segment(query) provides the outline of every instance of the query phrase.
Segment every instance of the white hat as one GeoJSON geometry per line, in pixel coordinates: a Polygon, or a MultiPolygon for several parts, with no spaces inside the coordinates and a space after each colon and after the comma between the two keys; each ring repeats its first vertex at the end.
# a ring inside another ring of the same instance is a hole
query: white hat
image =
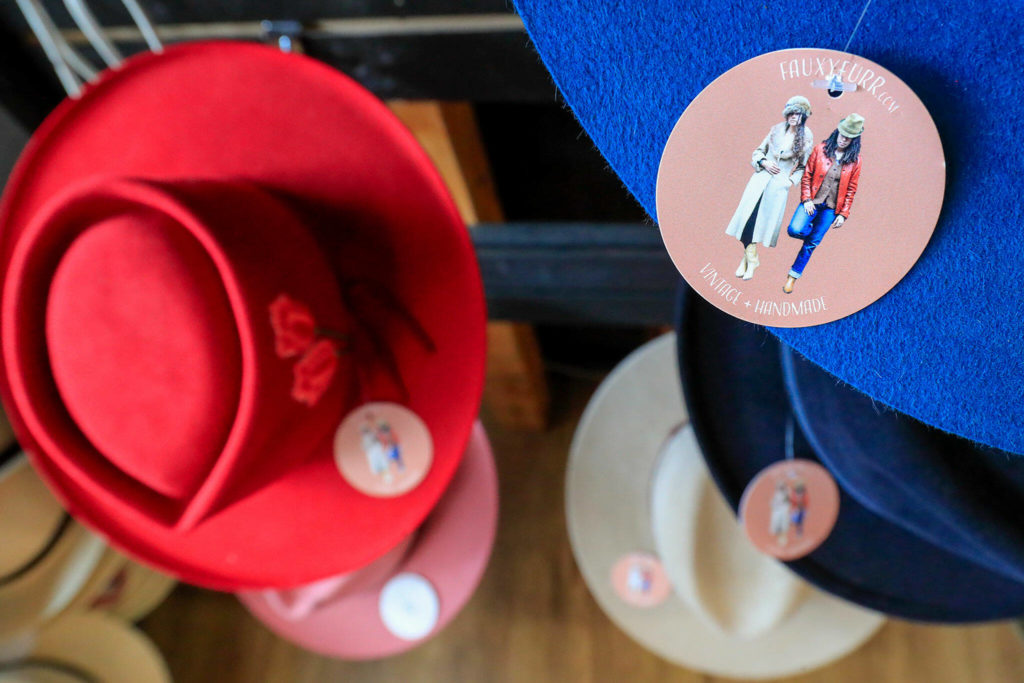
{"type": "Polygon", "coordinates": [[[100,561],[105,546],[102,540],[71,519],[30,466],[24,455],[19,455],[0,467],[0,551],[0,637],[32,628],[63,610],[78,593],[100,561]]]}
{"type": "Polygon", "coordinates": [[[170,683],[171,676],[156,646],[138,630],[110,616],[96,612],[64,615],[45,625],[38,633],[20,638],[17,643],[3,643],[0,664],[0,683],[80,683],[85,680],[106,683],[170,683]]]}
{"type": "Polygon", "coordinates": [[[642,645],[679,665],[717,675],[753,678],[783,676],[806,671],[843,657],[867,640],[884,623],[881,616],[815,590],[772,559],[760,555],[748,543],[734,516],[710,481],[683,406],[678,377],[674,334],[668,334],[642,347],[623,361],[599,387],[579,423],[571,449],[567,479],[567,516],[572,547],[583,576],[599,604],[614,622],[642,645]],[[654,607],[639,608],[621,600],[609,577],[619,559],[636,552],[657,555],[675,591],[654,607]]]}

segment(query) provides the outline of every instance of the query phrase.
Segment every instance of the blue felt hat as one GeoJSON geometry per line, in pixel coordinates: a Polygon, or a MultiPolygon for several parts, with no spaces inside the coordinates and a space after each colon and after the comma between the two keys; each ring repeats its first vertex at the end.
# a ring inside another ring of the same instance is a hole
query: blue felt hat
{"type": "Polygon", "coordinates": [[[1024,258],[1019,258],[1023,203],[1006,199],[1006,188],[1015,186],[1019,165],[1006,152],[1024,125],[1024,103],[1012,79],[1022,55],[1017,37],[1024,31],[1024,4],[1017,0],[992,0],[982,4],[873,2],[861,16],[865,4],[810,0],[800,4],[748,3],[736,10],[718,0],[643,0],[516,0],[517,8],[547,68],[590,137],[650,215],[655,216],[655,185],[660,156],[677,118],[700,91],[723,72],[762,53],[787,48],[811,47],[849,50],[886,67],[914,90],[933,116],[941,137],[947,164],[946,198],[934,236],[918,263],[890,293],[860,312],[830,324],[772,331],[829,372],[884,403],[932,425],[982,443],[1017,453],[1024,453],[1024,422],[1017,373],[1024,365],[1024,331],[1020,283],[1024,277],[1024,258]]]}
{"type": "Polygon", "coordinates": [[[912,418],[884,408],[783,346],[782,361],[784,379],[794,414],[814,450],[848,492],[871,511],[956,554],[1010,578],[1024,582],[1024,459],[976,444],[929,427],[912,418]]]}
{"type": "MultiPolygon", "coordinates": [[[[793,425],[793,457],[821,461],[794,418],[786,392],[779,342],[762,328],[731,318],[695,295],[683,294],[678,309],[679,366],[688,410],[711,473],[732,507],[737,508],[744,488],[763,468],[786,457],[786,425],[793,425]]],[[[1016,617],[1024,612],[1024,584],[934,543],[869,508],[846,490],[844,480],[838,477],[841,493],[839,516],[832,533],[819,548],[806,557],[787,565],[816,586],[863,606],[907,619],[955,623],[1016,617]]],[[[831,419],[839,421],[842,415],[831,413],[831,419]]],[[[902,496],[904,506],[914,502],[902,496]]]]}

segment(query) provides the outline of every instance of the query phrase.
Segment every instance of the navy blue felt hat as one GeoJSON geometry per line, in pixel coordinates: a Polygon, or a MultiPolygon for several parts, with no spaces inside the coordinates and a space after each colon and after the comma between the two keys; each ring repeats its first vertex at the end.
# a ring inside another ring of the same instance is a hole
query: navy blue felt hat
{"type": "Polygon", "coordinates": [[[673,125],[690,101],[721,73],[764,52],[799,47],[847,49],[887,68],[912,88],[932,114],[941,137],[947,163],[946,198],[934,236],[915,268],[887,295],[855,315],[818,327],[772,331],[814,362],[883,403],[947,431],[1015,453],[1024,453],[1024,422],[1017,375],[1024,366],[1024,320],[1019,282],[1024,278],[1024,258],[1018,257],[1024,203],[1007,198],[1006,188],[1015,187],[1020,165],[1006,151],[1024,127],[1024,105],[1013,76],[1024,55],[1019,37],[1024,31],[1024,4],[1019,0],[990,0],[986,2],[872,2],[860,17],[866,4],[811,0],[802,3],[754,2],[732,5],[716,0],[514,0],[529,33],[561,92],[614,170],[653,217],[658,163],[673,125]]]}
{"type": "MultiPolygon", "coordinates": [[[[868,608],[909,619],[953,623],[1011,618],[1024,613],[1024,584],[936,544],[868,508],[846,491],[840,478],[841,501],[838,520],[828,539],[808,557],[787,564],[797,573],[820,588],[868,608]]],[[[794,424],[783,375],[779,342],[763,328],[731,318],[695,295],[681,294],[678,311],[679,364],[687,407],[697,436],[714,479],[733,508],[737,508],[744,488],[763,468],[785,457],[786,424],[794,424]]],[[[793,457],[821,461],[797,424],[794,430],[793,457]]]]}
{"type": "Polygon", "coordinates": [[[784,380],[793,410],[808,441],[845,490],[871,511],[952,552],[1019,581],[1024,581],[1024,459],[987,448],[929,427],[909,417],[883,407],[783,346],[781,350],[784,380]]]}

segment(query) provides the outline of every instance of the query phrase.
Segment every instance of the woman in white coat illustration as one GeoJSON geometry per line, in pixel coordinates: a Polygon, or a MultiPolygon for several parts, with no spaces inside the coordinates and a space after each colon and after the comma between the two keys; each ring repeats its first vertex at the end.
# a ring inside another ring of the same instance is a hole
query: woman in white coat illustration
{"type": "Polygon", "coordinates": [[[811,113],[810,101],[801,96],[794,96],[786,103],[783,113],[784,120],[773,126],[759,146],[753,151],[751,163],[755,170],[746,187],[725,233],[740,241],[744,250],[742,259],[735,276],[750,280],[759,264],[757,243],[773,248],[776,244],[785,212],[789,190],[795,185],[799,185],[807,159],[814,147],[812,131],[804,124],[811,113]]]}
{"type": "Polygon", "coordinates": [[[388,456],[372,427],[364,424],[361,428],[361,445],[367,460],[368,467],[373,474],[381,478],[387,483],[391,483],[392,477],[389,467],[388,456]]]}

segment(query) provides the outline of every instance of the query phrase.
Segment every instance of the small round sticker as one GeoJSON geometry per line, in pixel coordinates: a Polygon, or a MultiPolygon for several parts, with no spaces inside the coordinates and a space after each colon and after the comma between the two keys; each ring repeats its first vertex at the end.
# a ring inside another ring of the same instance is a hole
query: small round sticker
{"type": "Polygon", "coordinates": [[[794,49],[763,54],[729,70],[705,88],[681,114],[667,142],[659,168],[656,193],[658,221],[667,248],[678,270],[697,293],[725,312],[749,322],[780,327],[800,327],[825,323],[850,315],[879,299],[906,275],[925,249],[938,219],[945,189],[945,163],[939,134],[925,106],[906,84],[878,64],[848,53],[816,49],[794,49]]]}
{"type": "Polygon", "coordinates": [[[740,503],[740,517],[747,536],[758,549],[767,554],[785,561],[795,560],[812,552],[829,536],[838,516],[839,506],[839,490],[829,472],[819,464],[808,460],[794,459],[777,462],[761,471],[746,487],[740,503]]]}
{"type": "Polygon", "coordinates": [[[379,612],[381,620],[390,633],[404,640],[416,640],[426,637],[436,626],[440,613],[440,601],[437,593],[432,584],[423,576],[413,573],[401,573],[390,579],[381,591],[379,599],[379,612]]]}
{"type": "Polygon", "coordinates": [[[352,411],[343,421],[335,434],[334,445],[335,462],[345,479],[357,490],[375,497],[393,497],[408,492],[421,482],[430,468],[433,454],[433,443],[427,426],[416,414],[403,406],[392,403],[367,403],[352,411]]]}
{"type": "Polygon", "coordinates": [[[621,599],[628,604],[638,607],[647,608],[660,604],[667,598],[671,591],[669,580],[659,559],[649,553],[631,553],[620,558],[612,568],[611,578],[614,589],[621,599]]]}

